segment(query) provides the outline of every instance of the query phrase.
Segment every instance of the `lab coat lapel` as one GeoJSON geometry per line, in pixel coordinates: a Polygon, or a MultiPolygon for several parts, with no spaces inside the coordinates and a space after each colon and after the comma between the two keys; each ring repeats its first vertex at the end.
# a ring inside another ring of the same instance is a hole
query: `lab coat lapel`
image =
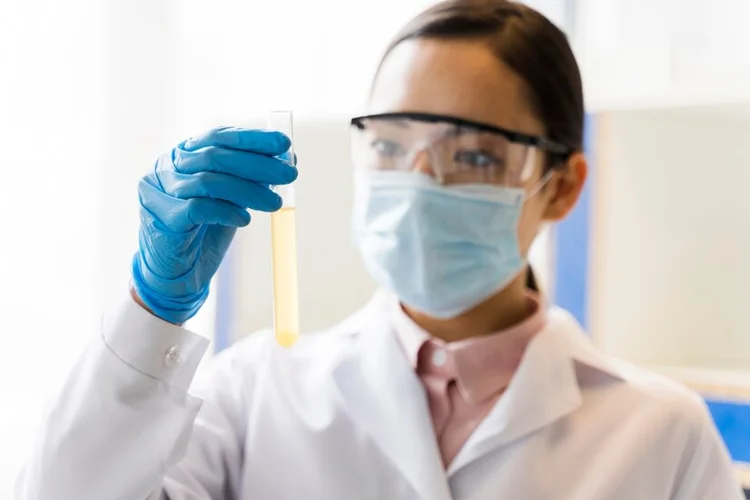
{"type": "Polygon", "coordinates": [[[477,428],[451,464],[448,471],[450,475],[469,463],[495,449],[525,436],[561,418],[580,406],[582,399],[576,376],[574,362],[571,356],[567,334],[560,329],[571,328],[551,316],[546,327],[532,340],[508,388],[488,415],[477,428]]]}
{"type": "Polygon", "coordinates": [[[384,453],[407,479],[422,498],[432,500],[449,500],[451,496],[447,479],[435,438],[424,389],[404,355],[381,309],[368,318],[370,325],[365,327],[352,352],[341,361],[334,370],[333,375],[347,410],[357,423],[365,428],[384,453]]]}

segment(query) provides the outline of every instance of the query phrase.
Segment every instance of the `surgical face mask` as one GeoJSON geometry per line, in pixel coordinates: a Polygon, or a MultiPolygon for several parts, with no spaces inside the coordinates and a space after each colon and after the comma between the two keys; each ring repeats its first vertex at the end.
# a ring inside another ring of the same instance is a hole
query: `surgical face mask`
{"type": "MultiPolygon", "coordinates": [[[[526,267],[525,258],[520,255],[517,229],[526,194],[524,189],[486,185],[461,185],[445,187],[430,176],[415,172],[393,171],[357,172],[355,179],[355,205],[353,215],[353,236],[369,272],[378,284],[394,292],[404,304],[434,317],[445,319],[457,316],[476,306],[507,285],[526,267]]],[[[544,183],[540,182],[530,196],[544,183]]]]}

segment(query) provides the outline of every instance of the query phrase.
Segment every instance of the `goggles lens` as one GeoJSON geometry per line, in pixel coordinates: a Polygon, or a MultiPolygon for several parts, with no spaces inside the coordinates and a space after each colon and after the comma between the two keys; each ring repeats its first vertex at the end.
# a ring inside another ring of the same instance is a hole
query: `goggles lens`
{"type": "Polygon", "coordinates": [[[417,171],[431,175],[444,184],[489,184],[512,187],[523,187],[533,174],[538,151],[533,145],[514,141],[499,132],[484,129],[481,125],[473,126],[469,124],[453,122],[448,118],[443,121],[430,121],[398,116],[376,116],[354,119],[352,130],[352,152],[355,168],[362,170],[380,170],[417,171]]]}

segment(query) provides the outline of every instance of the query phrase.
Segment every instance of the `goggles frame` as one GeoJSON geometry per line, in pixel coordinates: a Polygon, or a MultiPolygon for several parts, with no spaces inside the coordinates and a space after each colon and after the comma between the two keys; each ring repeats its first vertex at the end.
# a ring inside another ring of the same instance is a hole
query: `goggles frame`
{"type": "Polygon", "coordinates": [[[459,127],[463,127],[480,131],[492,133],[502,136],[512,143],[524,144],[555,155],[565,160],[574,152],[575,148],[570,147],[542,136],[526,134],[521,132],[514,131],[484,123],[452,116],[417,112],[391,112],[359,116],[351,119],[351,126],[361,130],[365,128],[364,121],[369,120],[410,120],[428,123],[446,123],[459,127]]]}

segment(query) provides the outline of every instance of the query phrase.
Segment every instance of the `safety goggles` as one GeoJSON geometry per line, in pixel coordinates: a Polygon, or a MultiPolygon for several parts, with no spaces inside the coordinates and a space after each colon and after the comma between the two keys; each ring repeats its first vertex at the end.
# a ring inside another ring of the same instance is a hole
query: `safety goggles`
{"type": "Polygon", "coordinates": [[[529,135],[459,118],[422,113],[386,113],[352,118],[352,155],[355,168],[361,170],[376,170],[419,171],[430,174],[443,184],[490,184],[511,187],[523,187],[533,175],[538,154],[549,153],[563,160],[573,152],[572,148],[538,136],[529,135]]]}

